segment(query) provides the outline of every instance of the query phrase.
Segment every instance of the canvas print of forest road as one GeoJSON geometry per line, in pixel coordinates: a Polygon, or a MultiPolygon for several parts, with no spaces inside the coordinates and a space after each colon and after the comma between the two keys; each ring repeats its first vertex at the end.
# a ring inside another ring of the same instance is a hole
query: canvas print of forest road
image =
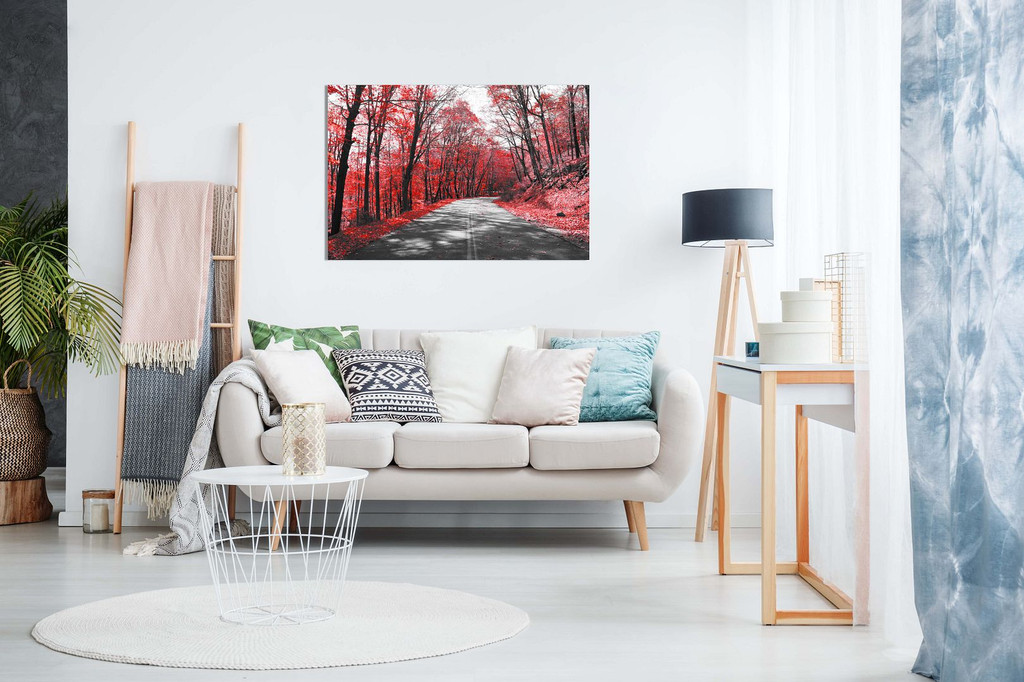
{"type": "Polygon", "coordinates": [[[589,85],[331,85],[327,87],[327,259],[508,260],[589,259],[589,85]]]}

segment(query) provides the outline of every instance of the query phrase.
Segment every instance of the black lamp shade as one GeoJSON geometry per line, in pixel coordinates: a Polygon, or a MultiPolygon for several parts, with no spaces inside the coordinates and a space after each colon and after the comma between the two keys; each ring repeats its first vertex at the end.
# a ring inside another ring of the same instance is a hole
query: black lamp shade
{"type": "Polygon", "coordinates": [[[717,189],[688,192],[682,195],[682,242],[685,246],[722,248],[726,240],[745,240],[750,247],[773,246],[772,189],[742,188],[738,189],[717,189]]]}

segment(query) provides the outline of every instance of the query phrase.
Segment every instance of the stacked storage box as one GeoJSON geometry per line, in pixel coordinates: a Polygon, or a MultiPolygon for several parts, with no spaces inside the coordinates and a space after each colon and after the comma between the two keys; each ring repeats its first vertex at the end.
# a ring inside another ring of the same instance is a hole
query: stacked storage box
{"type": "Polygon", "coordinates": [[[764,364],[815,364],[830,363],[832,359],[831,337],[833,328],[832,315],[832,293],[828,291],[785,291],[781,294],[783,322],[774,323],[762,323],[758,325],[760,340],[760,362],[764,364]]]}

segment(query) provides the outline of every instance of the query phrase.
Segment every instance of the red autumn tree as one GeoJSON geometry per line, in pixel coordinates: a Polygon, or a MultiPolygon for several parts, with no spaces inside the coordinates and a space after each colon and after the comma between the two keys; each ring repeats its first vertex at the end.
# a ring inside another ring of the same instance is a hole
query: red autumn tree
{"type": "Polygon", "coordinates": [[[331,88],[335,88],[334,94],[338,96],[343,108],[341,114],[344,121],[344,132],[340,141],[340,147],[337,154],[338,162],[335,180],[335,200],[331,215],[330,234],[336,234],[340,230],[343,213],[344,193],[349,166],[349,155],[354,140],[353,135],[362,100],[362,95],[366,85],[356,85],[340,87],[329,86],[328,97],[332,95],[331,88]]]}
{"type": "Polygon", "coordinates": [[[400,217],[421,213],[430,205],[443,201],[480,196],[500,197],[499,205],[528,219],[586,239],[589,222],[589,86],[500,85],[473,87],[422,85],[353,85],[327,87],[327,196],[328,237],[341,240],[348,232],[381,236],[375,225],[401,225],[400,217]]]}

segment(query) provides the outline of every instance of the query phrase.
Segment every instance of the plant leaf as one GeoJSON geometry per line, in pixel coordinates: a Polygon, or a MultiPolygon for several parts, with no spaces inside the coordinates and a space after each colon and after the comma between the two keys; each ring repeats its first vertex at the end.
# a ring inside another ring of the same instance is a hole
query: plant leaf
{"type": "Polygon", "coordinates": [[[11,262],[0,263],[0,322],[8,343],[19,351],[26,353],[35,346],[39,339],[50,327],[50,310],[55,301],[53,288],[35,272],[24,270],[11,262]]]}

